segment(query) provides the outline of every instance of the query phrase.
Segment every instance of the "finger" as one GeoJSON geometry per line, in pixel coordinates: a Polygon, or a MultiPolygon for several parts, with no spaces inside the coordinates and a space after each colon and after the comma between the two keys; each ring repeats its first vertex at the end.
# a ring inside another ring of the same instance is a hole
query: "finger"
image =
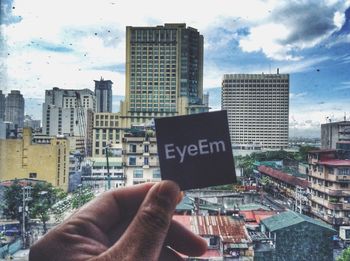
{"type": "Polygon", "coordinates": [[[107,232],[121,220],[130,217],[134,216],[143,200],[151,187],[155,184],[153,183],[147,183],[124,188],[122,188],[106,192],[102,194],[84,206],[72,216],[72,219],[76,219],[94,224],[103,231],[107,232]]]}
{"type": "Polygon", "coordinates": [[[171,181],[162,181],[151,188],[133,220],[125,232],[116,244],[109,249],[107,255],[117,257],[116,260],[121,260],[125,259],[130,260],[158,260],[166,236],[171,222],[173,213],[177,203],[177,199],[180,194],[180,190],[177,184],[171,181]]]}
{"type": "Polygon", "coordinates": [[[173,250],[168,247],[163,247],[163,248],[160,255],[158,260],[161,261],[183,261],[184,259],[178,254],[173,250]]]}
{"type": "Polygon", "coordinates": [[[177,221],[172,220],[167,236],[165,245],[168,245],[176,251],[186,255],[194,257],[203,255],[207,249],[207,242],[201,237],[193,233],[177,221]]]}

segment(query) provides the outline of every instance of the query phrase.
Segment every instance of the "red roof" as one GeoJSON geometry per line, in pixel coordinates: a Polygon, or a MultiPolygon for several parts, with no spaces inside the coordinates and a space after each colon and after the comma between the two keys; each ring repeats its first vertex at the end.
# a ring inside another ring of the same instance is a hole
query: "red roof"
{"type": "Polygon", "coordinates": [[[277,211],[263,210],[245,210],[238,212],[243,215],[246,222],[247,223],[255,223],[259,224],[262,219],[276,215],[278,213],[277,211]]]}
{"type": "Polygon", "coordinates": [[[324,161],[320,161],[317,163],[321,165],[334,166],[350,166],[350,160],[325,160],[324,161]]]}
{"type": "Polygon", "coordinates": [[[259,166],[258,169],[260,172],[264,174],[277,179],[288,184],[295,186],[300,186],[304,188],[307,188],[308,186],[308,181],[299,178],[288,174],[278,170],[274,169],[270,167],[263,166],[259,166]]]}

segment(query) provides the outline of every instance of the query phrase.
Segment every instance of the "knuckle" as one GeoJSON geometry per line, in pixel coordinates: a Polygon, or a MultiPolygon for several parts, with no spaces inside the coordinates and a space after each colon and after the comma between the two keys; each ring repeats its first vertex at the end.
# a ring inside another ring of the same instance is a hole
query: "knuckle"
{"type": "Polygon", "coordinates": [[[169,215],[165,209],[158,207],[147,206],[142,209],[139,216],[141,223],[147,228],[151,230],[166,230],[168,227],[170,223],[169,219],[169,215]]]}

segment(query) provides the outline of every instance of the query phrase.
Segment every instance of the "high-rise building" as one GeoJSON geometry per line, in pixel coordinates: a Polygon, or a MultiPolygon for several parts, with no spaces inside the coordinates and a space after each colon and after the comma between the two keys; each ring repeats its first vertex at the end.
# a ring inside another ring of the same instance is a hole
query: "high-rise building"
{"type": "Polygon", "coordinates": [[[5,119],[5,100],[6,102],[5,96],[0,89],[0,121],[4,121],[5,119]]]}
{"type": "Polygon", "coordinates": [[[11,91],[6,98],[5,107],[5,121],[7,121],[11,122],[17,126],[18,128],[22,128],[23,127],[24,117],[24,103],[25,105],[24,99],[20,91],[16,90],[11,90],[11,91]]]}
{"type": "Polygon", "coordinates": [[[43,105],[42,130],[42,133],[50,136],[63,135],[69,136],[84,137],[85,139],[86,154],[91,156],[92,144],[92,125],[93,116],[92,116],[96,106],[95,101],[95,94],[89,89],[76,90],[68,89],[60,89],[55,87],[51,90],[46,90],[45,95],[45,101],[43,105]]]}
{"type": "Polygon", "coordinates": [[[338,122],[332,122],[324,124],[321,124],[321,148],[324,149],[341,149],[345,150],[350,151],[350,121],[346,121],[345,117],[344,121],[338,122]]]}
{"type": "Polygon", "coordinates": [[[186,27],[186,24],[165,24],[164,26],[148,27],[134,27],[128,26],[126,29],[126,93],[125,102],[122,106],[122,115],[129,117],[130,121],[127,125],[134,123],[142,123],[151,118],[167,116],[182,115],[201,112],[208,111],[208,107],[203,102],[203,36],[195,29],[190,27],[186,27]]]}
{"type": "Polygon", "coordinates": [[[113,82],[109,80],[105,80],[101,77],[100,81],[95,80],[95,86],[96,106],[96,112],[112,112],[112,86],[113,82]]]}
{"type": "Polygon", "coordinates": [[[222,87],[222,109],[227,111],[231,140],[233,148],[240,149],[271,148],[276,149],[284,148],[288,146],[289,105],[289,74],[280,74],[278,70],[276,74],[225,74],[223,78],[222,87]]]}

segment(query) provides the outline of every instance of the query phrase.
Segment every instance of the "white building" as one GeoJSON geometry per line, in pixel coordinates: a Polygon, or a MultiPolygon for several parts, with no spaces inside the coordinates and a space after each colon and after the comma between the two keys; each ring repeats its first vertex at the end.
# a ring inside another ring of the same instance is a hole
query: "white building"
{"type": "Polygon", "coordinates": [[[278,70],[276,74],[225,74],[223,78],[222,87],[222,109],[227,110],[231,141],[233,149],[251,149],[253,150],[262,148],[275,149],[286,148],[288,145],[289,109],[289,74],[279,74],[278,70]]]}
{"type": "Polygon", "coordinates": [[[91,154],[92,144],[92,121],[93,113],[95,110],[96,105],[94,92],[88,89],[77,90],[67,89],[60,89],[55,87],[51,90],[46,90],[45,95],[45,103],[43,104],[42,133],[51,136],[61,135],[72,136],[85,137],[85,144],[88,155],[91,154]]]}

